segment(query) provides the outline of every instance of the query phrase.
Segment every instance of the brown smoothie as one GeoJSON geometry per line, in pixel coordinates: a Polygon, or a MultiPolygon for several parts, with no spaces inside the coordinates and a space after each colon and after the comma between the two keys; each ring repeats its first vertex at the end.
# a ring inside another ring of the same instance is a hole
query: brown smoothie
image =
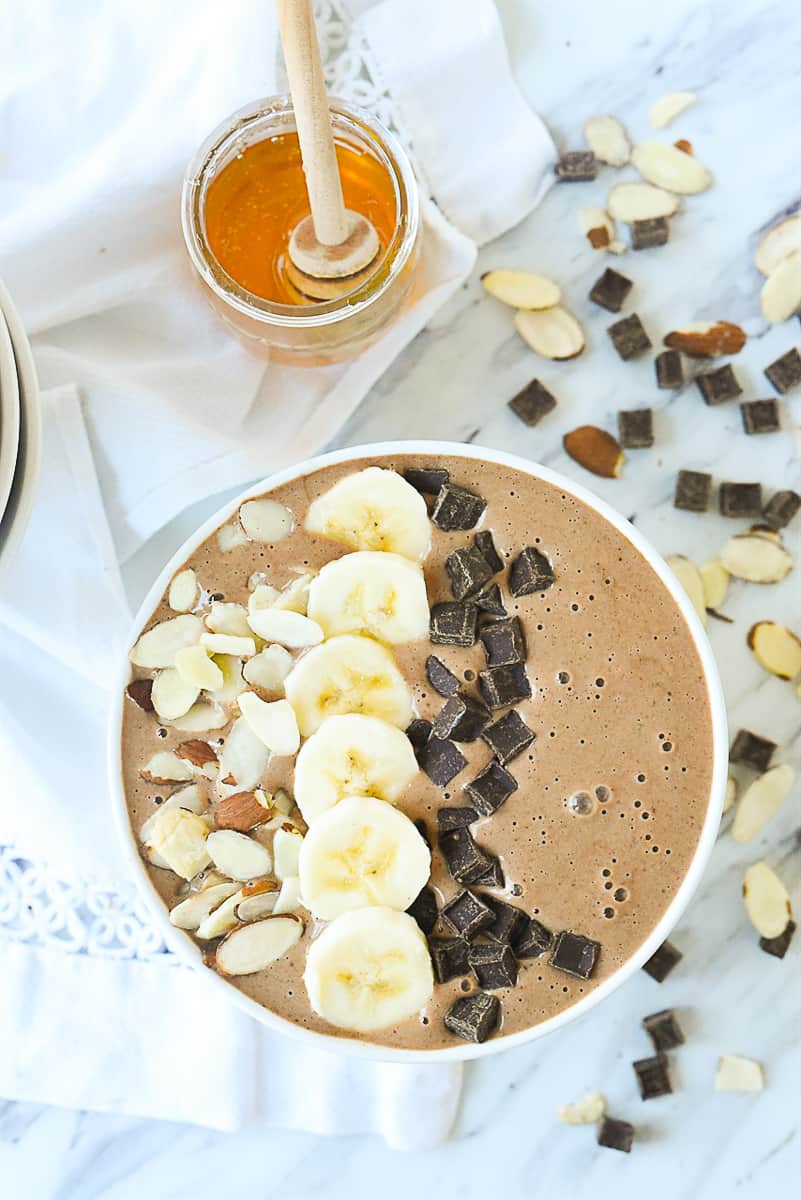
{"type": "MultiPolygon", "coordinates": [[[[471,826],[477,843],[501,861],[506,884],[488,892],[519,906],[554,932],[568,929],[601,943],[592,977],[581,981],[549,965],[548,956],[520,960],[517,986],[496,991],[503,1013],[495,1039],[524,1030],[568,1008],[609,978],[644,943],[677,892],[694,855],[708,805],[712,768],[711,718],[702,667],[690,633],[675,602],[638,550],[591,508],[556,487],[509,468],[458,457],[435,460],[404,455],[332,465],[269,493],[294,513],[295,531],[275,547],[249,542],[223,553],[213,535],[188,560],[204,590],[246,605],[254,571],[278,588],[352,549],[303,531],[308,504],[342,477],[372,464],[397,470],[423,466],[447,467],[452,481],[478,492],[488,503],[478,528],[491,531],[505,567],[497,576],[509,616],[520,616],[525,632],[532,698],[514,706],[537,739],[507,766],[519,786],[498,811],[471,826]],[[525,546],[536,546],[552,563],[556,580],[549,589],[516,599],[510,594],[506,567],[525,546]],[[577,793],[588,793],[589,800],[570,803],[577,793]]],[[[144,782],[139,773],[152,754],[205,734],[178,733],[126,697],[122,733],[123,780],[134,834],[171,789],[144,782]]],[[[283,1019],[328,1034],[355,1036],[332,1027],[311,1010],[302,978],[308,945],[320,926],[301,908],[307,926],[299,944],[264,971],[231,980],[231,984],[283,1019]]],[[[459,746],[469,763],[443,790],[420,771],[402,795],[399,806],[411,819],[424,821],[432,851],[431,883],[441,905],[459,892],[437,847],[437,811],[444,806],[470,803],[461,789],[492,757],[481,738],[459,746]]],[[[476,673],[486,667],[481,642],[470,648],[431,644],[428,639],[391,648],[413,692],[418,716],[432,719],[445,702],[427,683],[424,662],[433,653],[476,695],[476,673]]],[[[393,1028],[362,1036],[379,1045],[424,1050],[460,1044],[442,1023],[453,1001],[478,988],[466,975],[438,985],[424,1011],[393,1028]]],[[[432,525],[432,550],[423,565],[430,605],[452,599],[443,561],[452,550],[472,543],[473,531],[444,533],[432,525]]],[[[169,908],[187,888],[174,873],[148,865],[148,874],[169,908]]],[[[262,781],[265,790],[293,789],[292,757],[273,758],[262,781]]],[[[173,615],[164,598],[147,627],[173,615]]],[[[226,735],[227,726],[206,735],[213,747],[226,735]]]]}

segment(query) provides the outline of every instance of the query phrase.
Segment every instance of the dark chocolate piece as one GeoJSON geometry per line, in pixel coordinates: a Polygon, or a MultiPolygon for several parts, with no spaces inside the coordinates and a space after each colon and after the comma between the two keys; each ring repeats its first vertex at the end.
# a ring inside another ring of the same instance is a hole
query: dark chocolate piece
{"type": "Polygon", "coordinates": [[[571,151],[563,153],[555,165],[555,174],[560,181],[566,182],[589,181],[596,179],[598,168],[598,163],[593,151],[571,151]]]}
{"type": "Polygon", "coordinates": [[[512,709],[497,721],[483,730],[481,735],[501,764],[505,765],[525,750],[535,739],[535,735],[524,722],[516,710],[512,709]]]}
{"type": "Polygon", "coordinates": [[[417,491],[426,495],[437,495],[449,480],[449,473],[446,469],[434,468],[406,468],[403,473],[405,479],[417,491]]]}
{"type": "Polygon", "coordinates": [[[479,593],[473,598],[473,602],[483,614],[493,617],[503,617],[507,615],[499,586],[493,583],[479,593]]]}
{"type": "Polygon", "coordinates": [[[785,929],[780,935],[770,938],[760,937],[759,944],[760,948],[765,952],[780,959],[783,959],[791,943],[796,927],[796,923],[790,919],[785,929]]]}
{"type": "Polygon", "coordinates": [[[433,736],[444,740],[448,738],[460,742],[471,742],[476,740],[491,718],[487,708],[477,700],[469,696],[456,695],[449,698],[435,718],[433,725],[433,736]]]}
{"type": "Polygon", "coordinates": [[[643,965],[642,969],[656,981],[662,983],[683,957],[682,953],[669,941],[665,941],[643,965]]]}
{"type": "Polygon", "coordinates": [[[469,941],[494,922],[494,913],[475,893],[465,889],[443,906],[441,913],[443,922],[457,934],[469,941]]]}
{"type": "Polygon", "coordinates": [[[502,620],[498,620],[484,626],[479,633],[488,666],[504,666],[526,661],[526,646],[522,626],[518,616],[502,620]]]}
{"type": "Polygon", "coordinates": [[[478,813],[472,807],[464,806],[457,807],[444,807],[437,810],[438,829],[441,834],[466,827],[478,820],[478,813]]]}
{"type": "Polygon", "coordinates": [[[597,1142],[600,1146],[617,1150],[626,1153],[630,1153],[635,1134],[634,1126],[627,1122],[606,1116],[601,1121],[598,1127],[597,1142]]]}
{"type": "Polygon", "coordinates": [[[773,398],[741,403],[740,408],[744,431],[748,434],[752,435],[778,431],[781,427],[778,402],[773,398]]]}
{"type": "Polygon", "coordinates": [[[504,565],[503,561],[497,551],[491,531],[486,530],[478,532],[474,534],[474,541],[475,545],[482,554],[494,575],[502,570],[504,565]]]}
{"type": "Polygon", "coordinates": [[[646,332],[638,315],[636,313],[619,321],[608,327],[607,332],[619,356],[625,361],[629,360],[642,354],[651,347],[652,343],[646,332]]]}
{"type": "Polygon", "coordinates": [[[735,518],[756,517],[761,516],[762,504],[762,491],[760,483],[727,482],[720,483],[719,492],[719,511],[722,516],[735,518]]]}
{"type": "Polygon", "coordinates": [[[511,564],[509,572],[509,585],[513,596],[518,597],[546,590],[554,583],[554,569],[547,557],[535,547],[529,546],[521,551],[511,564]]]}
{"type": "Polygon", "coordinates": [[[657,385],[660,389],[677,389],[683,386],[685,381],[683,363],[679,350],[669,349],[659,353],[655,360],[655,369],[657,385]]]}
{"type": "Polygon", "coordinates": [[[594,968],[601,948],[600,943],[569,931],[561,931],[557,935],[549,961],[550,965],[577,978],[585,980],[589,978],[594,968]]]}
{"type": "Polygon", "coordinates": [[[669,1094],[673,1091],[668,1071],[668,1063],[665,1055],[661,1053],[654,1056],[632,1062],[637,1079],[641,1100],[647,1100],[669,1094]]]}
{"type": "Polygon", "coordinates": [[[643,1027],[650,1038],[657,1052],[662,1052],[673,1049],[685,1042],[684,1034],[678,1022],[675,1012],[671,1009],[666,1009],[645,1017],[642,1021],[643,1027]]]}
{"type": "Polygon", "coordinates": [[[523,934],[526,928],[529,918],[524,911],[498,898],[485,896],[484,900],[495,913],[495,921],[483,931],[487,936],[498,942],[514,945],[523,934]]]}
{"type": "Polygon", "coordinates": [[[476,630],[478,610],[474,603],[445,602],[433,606],[431,610],[430,629],[430,640],[433,644],[452,645],[464,647],[472,646],[476,640],[476,630]]]}
{"type": "Polygon", "coordinates": [[[531,697],[531,686],[523,664],[519,663],[514,665],[493,667],[479,672],[478,681],[483,698],[492,711],[513,705],[518,702],[531,697]]]}
{"type": "Polygon", "coordinates": [[[465,767],[467,761],[457,746],[451,741],[440,739],[432,736],[425,745],[418,749],[416,755],[419,766],[436,786],[443,788],[465,767]]]}
{"type": "Polygon", "coordinates": [[[706,512],[708,508],[712,482],[712,476],[706,473],[682,469],[677,473],[674,497],[674,508],[694,512],[706,512]]]}
{"type": "Polygon", "coordinates": [[[508,407],[527,425],[531,427],[535,426],[557,406],[557,400],[539,380],[533,379],[508,402],[508,407]]]}
{"type": "Polygon", "coordinates": [[[420,718],[415,718],[407,728],[405,732],[413,747],[416,753],[425,746],[431,736],[432,726],[430,721],[420,718]]]}
{"type": "Polygon", "coordinates": [[[454,695],[459,689],[461,681],[435,656],[431,655],[426,658],[425,666],[427,679],[433,689],[439,694],[446,697],[454,695]]]}
{"type": "Polygon", "coordinates": [[[474,545],[454,550],[445,559],[445,569],[449,579],[451,590],[455,600],[460,601],[478,591],[495,573],[479,548],[474,545]]]}
{"type": "Polygon", "coordinates": [[[440,834],[438,841],[439,847],[449,872],[454,880],[463,884],[477,883],[481,877],[489,872],[493,865],[493,859],[478,847],[468,827],[463,827],[440,834]]]}
{"type": "Polygon", "coordinates": [[[492,856],[486,856],[489,860],[490,864],[487,870],[483,873],[474,881],[476,885],[480,885],[483,887],[503,887],[505,882],[502,868],[499,858],[492,856]]]}
{"type": "Polygon", "coordinates": [[[422,932],[427,935],[431,932],[437,923],[438,911],[436,896],[432,888],[425,885],[421,891],[406,911],[417,923],[422,932]]]}
{"type": "Polygon", "coordinates": [[[486,508],[486,501],[479,495],[463,487],[446,482],[439,491],[431,516],[433,523],[440,529],[447,532],[473,529],[480,519],[486,508]]]}
{"type": "Polygon", "coordinates": [[[500,1003],[496,997],[482,992],[477,992],[470,995],[461,997],[453,1004],[444,1017],[444,1024],[450,1032],[464,1040],[479,1043],[485,1042],[497,1026],[500,1010],[500,1003]]]}
{"type": "Polygon", "coordinates": [[[763,519],[775,529],[785,528],[801,508],[801,495],[790,489],[777,491],[763,510],[763,519]]]}
{"type": "Polygon", "coordinates": [[[797,348],[793,348],[765,368],[764,373],[777,392],[785,394],[801,383],[801,354],[797,348]]]}
{"type": "Polygon", "coordinates": [[[518,958],[534,958],[539,957],[551,948],[553,941],[553,933],[532,916],[513,944],[513,947],[518,958]]]}
{"type": "Polygon", "coordinates": [[[695,378],[695,382],[699,389],[705,402],[709,406],[716,406],[722,403],[733,399],[742,394],[742,389],[730,364],[726,364],[718,369],[699,373],[695,378]]]}
{"type": "Polygon", "coordinates": [[[145,712],[154,712],[154,707],[151,696],[154,680],[146,678],[134,679],[127,687],[126,690],[127,694],[132,701],[145,712]]]}
{"type": "Polygon", "coordinates": [[[611,312],[616,313],[620,312],[624,302],[633,285],[631,280],[611,268],[607,268],[595,282],[589,294],[589,299],[595,303],[611,312]]]}
{"type": "Polygon", "coordinates": [[[619,441],[622,447],[629,449],[650,447],[654,445],[653,414],[651,408],[644,408],[635,410],[622,410],[618,412],[618,419],[619,441]]]}
{"type": "Polygon", "coordinates": [[[631,244],[633,251],[658,247],[666,244],[669,239],[669,223],[665,216],[633,221],[631,228],[631,244]]]}
{"type": "Polygon", "coordinates": [[[501,807],[518,786],[517,781],[499,764],[492,760],[484,770],[470,782],[464,785],[464,790],[480,814],[490,816],[501,807]]]}
{"type": "Polygon", "coordinates": [[[480,987],[485,989],[492,990],[503,987],[514,987],[517,981],[517,962],[510,946],[499,942],[475,943],[469,947],[468,960],[480,987]]]}
{"type": "Polygon", "coordinates": [[[760,774],[768,769],[773,755],[777,748],[777,744],[771,740],[757,735],[747,729],[740,729],[737,734],[731,747],[729,757],[730,762],[740,763],[748,766],[760,774]]]}
{"type": "Polygon", "coordinates": [[[467,974],[469,970],[468,953],[468,944],[463,938],[431,938],[428,944],[435,978],[438,983],[443,984],[458,976],[467,974]]]}

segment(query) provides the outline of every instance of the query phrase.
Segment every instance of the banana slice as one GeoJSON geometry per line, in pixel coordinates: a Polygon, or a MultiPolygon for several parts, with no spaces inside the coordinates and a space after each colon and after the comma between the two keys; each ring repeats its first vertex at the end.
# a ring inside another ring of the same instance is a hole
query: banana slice
{"type": "Polygon", "coordinates": [[[296,663],[285,681],[285,694],[296,715],[301,734],[307,738],[316,731],[327,717],[340,714],[355,713],[378,717],[402,729],[408,726],[412,718],[412,694],[391,653],[386,647],[368,638],[349,635],[336,636],[305,653],[296,663]]]}
{"type": "Polygon", "coordinates": [[[345,477],[315,500],[309,507],[305,523],[306,530],[359,549],[393,552],[418,562],[423,560],[430,550],[431,538],[430,525],[425,503],[421,495],[396,472],[377,467],[370,467],[345,477]]]}
{"type": "Polygon", "coordinates": [[[326,637],[348,633],[364,633],[390,643],[408,642],[426,636],[429,628],[429,609],[423,572],[419,566],[398,554],[372,551],[361,551],[343,556],[326,564],[311,583],[308,601],[308,617],[321,627],[326,637]]]}
{"type": "Polygon", "coordinates": [[[304,903],[316,917],[328,921],[349,910],[377,905],[402,911],[408,908],[428,880],[431,863],[430,852],[419,831],[407,816],[386,802],[372,797],[346,797],[333,808],[322,814],[310,828],[300,848],[298,871],[304,903]]]}
{"type": "Polygon", "coordinates": [[[405,788],[419,771],[411,742],[397,727],[375,717],[354,714],[329,717],[303,745],[295,763],[295,800],[308,825],[346,796],[372,796],[395,804],[405,788]]]}
{"type": "Polygon", "coordinates": [[[311,1005],[320,1016],[336,1027],[364,1033],[391,1027],[419,1012],[433,994],[433,973],[425,939],[415,921],[407,914],[380,907],[370,907],[343,914],[323,930],[310,946],[307,957],[304,980],[311,1005]]]}

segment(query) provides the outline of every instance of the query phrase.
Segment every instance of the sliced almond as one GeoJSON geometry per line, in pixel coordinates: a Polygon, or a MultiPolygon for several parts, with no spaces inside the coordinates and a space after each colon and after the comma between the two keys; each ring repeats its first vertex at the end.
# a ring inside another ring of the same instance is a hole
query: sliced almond
{"type": "Polygon", "coordinates": [[[588,145],[595,155],[596,159],[609,165],[620,167],[629,161],[631,150],[631,144],[625,129],[617,118],[607,115],[591,117],[584,125],[584,135],[588,145]]]}
{"type": "Polygon", "coordinates": [[[180,649],[198,642],[203,631],[203,625],[200,618],[190,614],[186,614],[161,622],[142,634],[130,652],[129,658],[134,665],[148,669],[154,669],[173,666],[176,654],[180,649]]]}
{"type": "Polygon", "coordinates": [[[235,721],[227,735],[220,759],[219,781],[223,784],[230,784],[235,791],[247,791],[255,789],[260,783],[269,759],[269,750],[260,738],[258,738],[244,718],[240,718],[235,721]]]}
{"type": "Polygon", "coordinates": [[[756,249],[755,259],[757,268],[763,275],[770,276],[785,258],[796,252],[801,252],[801,214],[795,214],[779,222],[764,234],[756,249]]]}
{"type": "Polygon", "coordinates": [[[575,1102],[557,1107],[557,1117],[563,1122],[571,1125],[590,1124],[597,1122],[603,1117],[606,1111],[606,1100],[602,1093],[596,1091],[585,1096],[575,1102]]]}
{"type": "Polygon", "coordinates": [[[783,884],[776,874],[763,860],[747,868],[743,885],[743,896],[745,907],[752,924],[761,937],[772,938],[780,936],[793,916],[789,897],[783,884]]]}
{"type": "Polygon", "coordinates": [[[207,742],[199,739],[191,739],[180,744],[175,751],[176,758],[183,762],[187,762],[196,767],[202,767],[208,764],[217,764],[217,754],[207,742]]]}
{"type": "Polygon", "coordinates": [[[231,896],[218,906],[201,922],[196,931],[196,937],[202,941],[211,940],[223,936],[238,925],[238,907],[243,898],[242,890],[238,889],[231,896]]]}
{"type": "Polygon", "coordinates": [[[605,210],[599,207],[584,207],[579,210],[579,221],[582,232],[589,242],[593,249],[608,249],[615,237],[615,225],[605,210]]]}
{"type": "Polygon", "coordinates": [[[208,835],[207,850],[212,862],[222,873],[230,878],[243,881],[269,874],[272,864],[270,853],[263,845],[243,833],[223,828],[208,835]]]}
{"type": "Polygon", "coordinates": [[[780,323],[788,319],[801,309],[801,251],[797,251],[781,261],[767,278],[761,289],[760,298],[762,312],[765,318],[772,323],[780,323]]]}
{"type": "Polygon", "coordinates": [[[190,931],[196,931],[203,921],[222,903],[239,890],[238,883],[222,882],[192,894],[170,910],[170,921],[175,927],[190,931]]]}
{"type": "Polygon", "coordinates": [[[171,870],[184,879],[190,879],[208,865],[211,856],[206,843],[209,836],[208,826],[201,816],[178,805],[171,805],[164,803],[152,819],[148,833],[148,844],[155,853],[171,870]]]}
{"type": "Polygon", "coordinates": [[[272,608],[280,595],[279,590],[271,585],[263,582],[258,584],[253,588],[248,600],[248,614],[259,609],[267,609],[272,608]]]}
{"type": "Polygon", "coordinates": [[[303,841],[303,837],[293,825],[287,823],[275,832],[273,842],[274,873],[279,880],[283,880],[289,877],[297,876],[300,870],[298,865],[300,852],[303,841]]]}
{"type": "Polygon", "coordinates": [[[667,564],[687,594],[703,625],[705,625],[707,617],[702,578],[696,566],[686,557],[676,555],[666,559],[667,564]]]}
{"type": "Polygon", "coordinates": [[[288,816],[294,807],[294,801],[285,789],[279,788],[272,798],[272,804],[279,812],[288,816]]]}
{"type": "Polygon", "coordinates": [[[310,586],[315,576],[311,573],[303,572],[276,595],[272,607],[281,611],[285,610],[295,612],[305,616],[307,612],[308,601],[310,586]]]}
{"type": "Polygon", "coordinates": [[[653,185],[681,195],[697,194],[707,189],[712,182],[712,175],[696,158],[676,149],[673,145],[652,141],[645,141],[634,147],[630,160],[646,181],[653,185]]]}
{"type": "Polygon", "coordinates": [[[619,476],[624,457],[620,446],[616,439],[606,431],[594,426],[581,426],[563,436],[563,445],[567,454],[586,469],[599,476],[607,478],[615,478],[619,476]]]}
{"type": "Polygon", "coordinates": [[[249,620],[252,630],[260,637],[267,641],[295,649],[319,645],[323,641],[324,633],[320,625],[308,617],[292,610],[257,609],[250,613],[249,620]]]}
{"type": "Polygon", "coordinates": [[[234,521],[221,527],[217,532],[216,539],[218,547],[222,553],[228,553],[242,545],[247,544],[248,539],[238,521],[234,521]]]}
{"type": "Polygon", "coordinates": [[[175,667],[184,682],[193,686],[198,690],[208,690],[213,691],[222,686],[223,680],[222,672],[203,646],[197,645],[183,648],[176,654],[175,667]]]}
{"type": "Polygon", "coordinates": [[[637,221],[672,216],[678,210],[679,202],[676,196],[667,191],[647,183],[635,182],[617,184],[610,192],[607,199],[607,210],[613,218],[627,224],[632,224],[637,221]]]}
{"type": "Polygon", "coordinates": [[[652,104],[648,113],[648,121],[652,128],[658,129],[666,127],[678,116],[696,102],[696,94],[688,91],[678,91],[664,95],[652,104]]]}
{"type": "Polygon", "coordinates": [[[211,632],[241,637],[250,637],[251,633],[247,619],[247,609],[242,605],[237,603],[220,601],[213,601],[210,606],[210,610],[205,619],[206,626],[211,632]]]}
{"type": "Polygon", "coordinates": [[[795,775],[792,767],[787,764],[781,764],[769,769],[751,783],[743,794],[736,811],[732,827],[732,836],[738,843],[746,843],[753,839],[776,813],[786,798],[792,786],[795,775]]]}
{"type": "Polygon", "coordinates": [[[219,729],[228,723],[229,717],[220,705],[206,701],[199,701],[191,707],[185,715],[172,721],[171,725],[175,729],[182,732],[205,732],[219,729]]]}
{"type": "Polygon", "coordinates": [[[719,1057],[715,1077],[715,1090],[720,1091],[749,1092],[760,1091],[764,1089],[764,1069],[761,1063],[753,1059],[737,1055],[724,1055],[719,1057]]]}
{"type": "Polygon", "coordinates": [[[220,801],[215,808],[215,823],[219,829],[230,829],[245,833],[268,820],[270,813],[270,808],[263,805],[254,791],[239,791],[231,794],[220,801]]]}
{"type": "Polygon", "coordinates": [[[284,682],[294,664],[294,659],[285,647],[274,644],[269,646],[247,661],[243,669],[243,674],[246,681],[252,685],[271,693],[284,694],[284,682]]]}
{"type": "Polygon", "coordinates": [[[296,912],[302,905],[300,882],[299,878],[290,876],[284,879],[281,885],[281,889],[273,910],[276,915],[283,913],[296,912]]]}
{"type": "Polygon", "coordinates": [[[737,792],[737,787],[735,779],[730,775],[727,780],[723,808],[723,814],[728,813],[735,804],[737,792]]]}
{"type": "Polygon", "coordinates": [[[573,315],[559,306],[541,312],[519,311],[515,317],[515,329],[532,350],[544,357],[553,360],[567,360],[578,356],[585,348],[585,338],[581,326],[573,315]]]}
{"type": "Polygon", "coordinates": [[[673,143],[675,148],[686,154],[693,154],[693,147],[691,142],[686,139],[678,139],[673,143]]]}
{"type": "Polygon", "coordinates": [[[190,612],[195,606],[198,594],[198,587],[196,575],[193,569],[187,568],[177,574],[173,579],[169,587],[168,598],[169,607],[174,611],[181,613],[190,612]]]}
{"type": "Polygon", "coordinates": [[[801,641],[795,633],[782,624],[772,621],[762,621],[753,625],[748,633],[747,642],[757,660],[766,670],[784,680],[793,680],[801,670],[801,641]]]}
{"type": "Polygon", "coordinates": [[[159,671],[154,680],[151,696],[155,711],[161,721],[169,723],[185,715],[197,700],[199,692],[198,686],[187,681],[174,666],[159,671]]]}
{"type": "Polygon", "coordinates": [[[272,880],[261,880],[249,887],[242,888],[242,897],[237,907],[237,915],[240,920],[246,922],[255,920],[271,914],[274,910],[280,894],[280,887],[278,883],[272,880]]]}
{"type": "Polygon", "coordinates": [[[681,351],[690,357],[703,358],[737,354],[746,343],[746,335],[740,326],[730,322],[720,320],[711,322],[691,322],[669,333],[664,339],[664,344],[669,347],[681,351]]]}
{"type": "Polygon", "coordinates": [[[711,559],[703,563],[699,569],[703,590],[703,601],[706,609],[717,610],[725,600],[728,588],[729,573],[719,559],[711,559]]]}
{"type": "Polygon", "coordinates": [[[200,643],[208,650],[209,654],[227,654],[239,658],[248,658],[253,656],[256,652],[255,640],[251,637],[243,637],[205,632],[200,635],[200,643]]]}
{"type": "Polygon", "coordinates": [[[740,534],[732,537],[723,547],[719,556],[721,563],[732,576],[750,582],[767,584],[780,582],[786,576],[793,566],[793,559],[782,543],[778,544],[760,535],[748,534],[740,534]]]}
{"type": "Polygon", "coordinates": [[[239,706],[243,717],[253,732],[269,749],[273,755],[282,756],[295,754],[299,748],[300,736],[294,711],[287,700],[265,701],[252,692],[244,692],[239,698],[239,706]]]}
{"type": "Polygon", "coordinates": [[[254,541],[273,544],[282,541],[292,532],[294,525],[294,517],[290,510],[275,500],[264,498],[245,502],[239,509],[239,520],[247,536],[254,541]]]}
{"type": "Polygon", "coordinates": [[[254,973],[264,969],[287,953],[299,940],[303,931],[303,923],[299,918],[288,915],[268,917],[255,923],[246,925],[228,934],[216,949],[216,961],[219,972],[227,976],[239,976],[254,973]]]}
{"type": "Polygon", "coordinates": [[[486,291],[496,299],[516,309],[527,310],[543,310],[551,308],[559,303],[561,296],[561,290],[558,285],[546,277],[535,273],[503,269],[488,271],[480,277],[486,291]]]}
{"type": "Polygon", "coordinates": [[[159,785],[190,780],[194,777],[190,765],[182,760],[178,754],[170,751],[162,751],[154,754],[140,772],[141,777],[145,782],[159,785]]]}
{"type": "Polygon", "coordinates": [[[775,543],[781,545],[782,541],[780,533],[770,526],[763,524],[756,524],[749,527],[748,534],[750,535],[762,537],[775,543]]]}
{"type": "Polygon", "coordinates": [[[222,673],[222,684],[210,694],[211,698],[220,703],[225,703],[237,698],[246,687],[243,675],[243,662],[236,656],[225,654],[213,654],[212,659],[222,673]]]}

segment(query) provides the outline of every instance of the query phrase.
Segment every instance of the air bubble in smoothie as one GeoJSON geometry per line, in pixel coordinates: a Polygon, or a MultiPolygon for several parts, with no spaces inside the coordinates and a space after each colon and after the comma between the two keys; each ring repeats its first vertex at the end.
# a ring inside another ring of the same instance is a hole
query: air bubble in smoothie
{"type": "Polygon", "coordinates": [[[569,810],[573,813],[580,816],[586,816],[591,814],[594,810],[595,806],[592,796],[586,791],[578,791],[571,796],[567,802],[569,810]]]}

